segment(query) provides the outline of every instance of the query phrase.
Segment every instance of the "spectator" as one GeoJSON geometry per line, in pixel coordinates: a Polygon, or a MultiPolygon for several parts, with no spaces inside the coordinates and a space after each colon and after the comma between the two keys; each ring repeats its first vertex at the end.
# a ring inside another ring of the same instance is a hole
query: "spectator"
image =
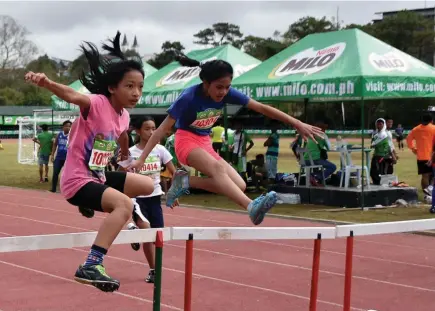
{"type": "Polygon", "coordinates": [[[392,118],[387,116],[386,118],[385,116],[386,126],[386,132],[388,137],[388,141],[391,151],[394,156],[390,157],[386,160],[388,164],[387,169],[387,174],[393,174],[394,172],[394,166],[399,158],[396,152],[393,140],[392,130],[393,124],[394,123],[392,118]]]}
{"type": "MultiPolygon", "coordinates": [[[[316,137],[317,143],[310,138],[306,141],[306,147],[308,151],[311,155],[313,162],[317,165],[321,165],[324,169],[324,175],[325,179],[329,178],[336,170],[336,165],[328,160],[327,150],[330,150],[330,143],[326,133],[327,124],[322,121],[317,121],[314,126],[321,128],[324,133],[324,138],[316,137]]],[[[322,179],[322,172],[315,172],[311,177],[310,183],[314,186],[318,186],[322,179]]],[[[309,155],[307,152],[304,156],[305,161],[309,161],[309,155]]]]}
{"type": "Polygon", "coordinates": [[[265,142],[263,146],[267,147],[266,158],[266,164],[268,171],[268,178],[270,182],[274,182],[276,177],[277,171],[277,167],[279,152],[279,140],[280,136],[277,132],[277,126],[275,123],[272,128],[272,132],[271,134],[265,142]]]}
{"type": "Polygon", "coordinates": [[[222,135],[224,132],[224,127],[221,126],[221,122],[219,121],[217,121],[215,126],[211,129],[210,136],[212,140],[212,147],[218,154],[222,156],[221,154],[221,150],[223,143],[222,135]]]}
{"type": "Polygon", "coordinates": [[[237,171],[241,176],[247,184],[246,170],[247,172],[247,164],[246,160],[247,152],[254,146],[254,142],[250,137],[243,129],[243,124],[239,121],[235,121],[234,124],[234,139],[233,137],[234,142],[231,148],[232,150],[232,155],[231,162],[235,167],[237,171]],[[247,147],[248,142],[249,146],[247,147]]]}
{"type": "Polygon", "coordinates": [[[252,180],[255,187],[256,191],[260,191],[260,187],[266,188],[268,183],[269,175],[269,170],[266,163],[265,164],[265,159],[263,154],[257,154],[255,160],[251,160],[252,168],[252,180]]]}
{"type": "Polygon", "coordinates": [[[404,130],[401,124],[398,124],[397,128],[395,130],[396,138],[396,142],[397,140],[399,150],[404,150],[403,137],[404,139],[404,130]]]}
{"type": "Polygon", "coordinates": [[[290,146],[294,154],[298,161],[300,160],[300,154],[296,150],[302,146],[302,137],[296,132],[295,140],[292,142],[290,146]]]}
{"type": "Polygon", "coordinates": [[[418,174],[422,176],[421,179],[421,186],[425,194],[431,195],[431,191],[428,189],[430,180],[432,173],[432,168],[427,164],[432,157],[433,148],[435,136],[435,127],[433,124],[433,120],[431,114],[427,114],[423,116],[421,124],[413,128],[409,134],[406,139],[408,148],[411,149],[414,154],[416,154],[417,162],[418,174]]]}
{"type": "Polygon", "coordinates": [[[388,167],[391,163],[395,161],[395,157],[391,146],[386,124],[386,121],[382,118],[376,119],[376,131],[373,133],[371,145],[374,151],[371,163],[370,171],[370,175],[372,179],[374,185],[380,185],[381,175],[385,175],[388,174],[388,167]]]}
{"type": "Polygon", "coordinates": [[[48,124],[41,124],[42,133],[38,134],[33,140],[35,143],[39,144],[38,159],[39,169],[40,183],[48,182],[48,176],[49,168],[48,164],[52,149],[53,138],[53,134],[48,131],[48,124]],[[45,165],[45,177],[43,180],[43,169],[45,165]]]}
{"type": "Polygon", "coordinates": [[[67,148],[68,138],[72,123],[72,122],[68,120],[63,122],[62,131],[58,133],[54,142],[52,149],[51,156],[51,160],[53,163],[53,168],[52,185],[51,192],[55,193],[57,188],[58,178],[61,170],[65,163],[67,154],[67,148]],[[55,158],[55,153],[56,153],[56,157],[55,158]]]}

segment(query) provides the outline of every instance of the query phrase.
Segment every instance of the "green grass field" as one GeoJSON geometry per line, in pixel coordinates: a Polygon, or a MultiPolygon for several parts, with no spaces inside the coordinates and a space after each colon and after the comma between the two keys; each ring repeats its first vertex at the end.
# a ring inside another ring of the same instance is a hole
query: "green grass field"
{"type": "MultiPolygon", "coordinates": [[[[275,206],[272,213],[284,215],[341,221],[360,222],[373,222],[407,220],[429,218],[434,217],[428,211],[428,207],[423,205],[406,208],[391,208],[365,211],[350,209],[342,209],[342,211],[324,211],[329,208],[325,206],[301,205],[289,205],[283,204],[275,206]]],[[[3,140],[4,150],[0,151],[0,185],[32,189],[48,190],[50,185],[46,183],[39,183],[38,169],[36,165],[22,165],[17,162],[18,145],[16,140],[3,140]]],[[[416,172],[416,163],[415,156],[407,149],[399,152],[399,161],[394,170],[401,180],[420,189],[420,179],[416,172]]],[[[211,194],[192,194],[182,198],[181,202],[185,204],[198,205],[228,209],[239,209],[236,205],[223,196],[211,194]]],[[[283,138],[280,142],[280,153],[278,165],[279,172],[298,172],[298,166],[290,148],[291,139],[283,138]]],[[[256,154],[265,152],[263,145],[265,138],[257,138],[253,140],[255,145],[248,155],[249,160],[254,158],[256,154]]],[[[329,153],[329,159],[339,167],[339,153],[329,153]]],[[[361,153],[354,153],[352,157],[353,163],[361,162],[361,153]]],[[[347,139],[349,143],[360,144],[361,139],[347,139]]],[[[254,197],[259,194],[249,193],[249,196],[254,197]]],[[[50,181],[52,172],[50,167],[50,181]]],[[[335,144],[334,139],[330,143],[335,144]]],[[[365,144],[369,144],[368,139],[365,144]]],[[[420,199],[422,195],[420,190],[420,199]]]]}

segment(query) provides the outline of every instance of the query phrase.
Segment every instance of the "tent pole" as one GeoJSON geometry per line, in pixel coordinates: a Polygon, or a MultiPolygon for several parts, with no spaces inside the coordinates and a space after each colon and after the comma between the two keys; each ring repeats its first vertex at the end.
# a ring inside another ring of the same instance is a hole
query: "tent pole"
{"type": "Polygon", "coordinates": [[[229,161],[229,156],[228,139],[228,117],[227,108],[227,104],[225,104],[223,108],[224,120],[224,128],[225,138],[225,142],[227,146],[225,149],[225,160],[228,161],[229,161]]]}
{"type": "MultiPolygon", "coordinates": [[[[365,128],[364,123],[365,123],[364,116],[364,99],[362,96],[361,103],[361,125],[362,135],[361,133],[362,142],[361,140],[362,149],[361,153],[362,159],[361,158],[362,163],[361,167],[364,168],[365,150],[364,142],[365,138],[364,129],[365,128]]],[[[361,209],[365,208],[364,207],[364,185],[365,185],[363,177],[369,182],[369,176],[364,176],[365,171],[363,170],[362,169],[361,176],[361,209]]]]}
{"type": "Polygon", "coordinates": [[[308,119],[307,108],[309,100],[308,98],[304,98],[304,107],[305,121],[303,122],[308,123],[308,119]]]}

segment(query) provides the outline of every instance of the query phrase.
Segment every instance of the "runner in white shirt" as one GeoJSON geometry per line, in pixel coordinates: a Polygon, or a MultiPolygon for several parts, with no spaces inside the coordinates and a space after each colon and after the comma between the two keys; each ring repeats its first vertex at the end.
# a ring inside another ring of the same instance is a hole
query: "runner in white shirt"
{"type": "MultiPolygon", "coordinates": [[[[147,158],[142,168],[138,173],[151,177],[154,182],[154,191],[151,195],[145,196],[140,196],[133,199],[134,204],[133,217],[134,223],[128,223],[128,229],[134,229],[160,228],[164,228],[164,222],[161,204],[161,197],[164,193],[160,184],[160,174],[162,170],[162,165],[165,165],[169,172],[173,175],[176,169],[172,161],[172,156],[164,146],[157,144],[147,158]]],[[[153,118],[147,116],[137,121],[135,128],[140,141],[130,148],[130,156],[134,159],[139,158],[142,153],[143,149],[156,128],[155,122],[153,118]]],[[[150,269],[149,273],[145,281],[149,283],[154,283],[155,274],[154,243],[143,243],[143,250],[150,269]]],[[[137,251],[141,248],[139,243],[133,243],[132,248],[137,251]]],[[[172,207],[179,204],[177,201],[172,207]]]]}

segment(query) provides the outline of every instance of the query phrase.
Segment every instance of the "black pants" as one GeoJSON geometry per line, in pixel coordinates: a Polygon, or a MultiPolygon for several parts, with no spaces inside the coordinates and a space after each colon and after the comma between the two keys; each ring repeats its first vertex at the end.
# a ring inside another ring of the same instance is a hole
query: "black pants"
{"type": "Polygon", "coordinates": [[[53,170],[52,183],[52,187],[51,191],[53,192],[57,192],[56,191],[58,180],[59,175],[65,163],[65,160],[56,158],[53,164],[53,170]]]}
{"type": "Polygon", "coordinates": [[[372,179],[374,185],[380,185],[381,177],[380,175],[386,175],[388,171],[388,167],[389,165],[388,163],[383,157],[379,156],[373,156],[371,163],[370,171],[370,175],[372,179]]]}

